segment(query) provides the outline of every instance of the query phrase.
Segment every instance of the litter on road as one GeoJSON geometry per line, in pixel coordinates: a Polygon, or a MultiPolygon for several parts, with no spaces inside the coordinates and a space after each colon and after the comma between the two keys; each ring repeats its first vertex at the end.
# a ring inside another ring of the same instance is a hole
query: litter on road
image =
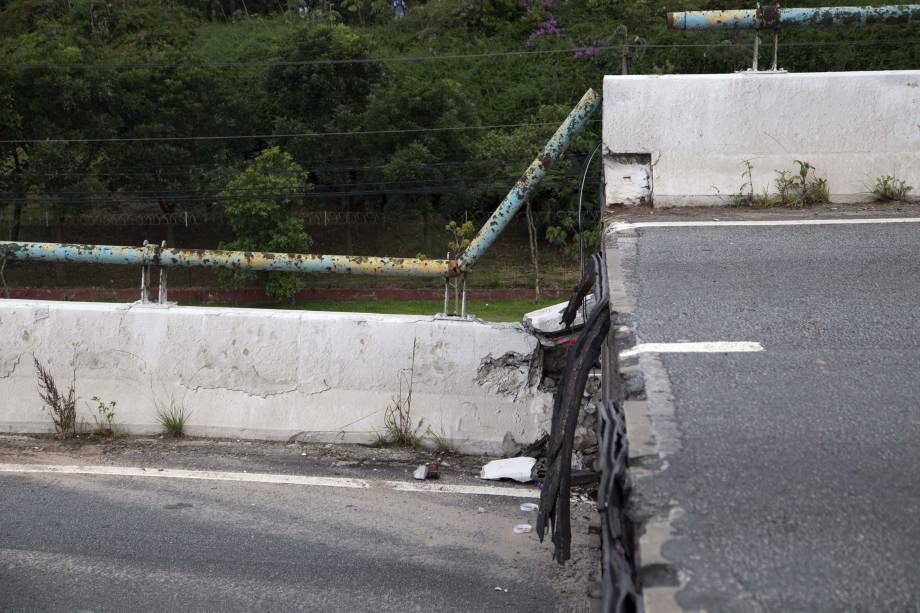
{"type": "Polygon", "coordinates": [[[420,464],[413,474],[414,478],[418,480],[435,479],[439,479],[439,468],[437,463],[420,464]]]}
{"type": "Polygon", "coordinates": [[[532,478],[531,473],[537,459],[530,457],[517,457],[491,461],[482,467],[480,474],[480,479],[494,480],[507,479],[511,479],[523,483],[531,482],[532,478]]]}

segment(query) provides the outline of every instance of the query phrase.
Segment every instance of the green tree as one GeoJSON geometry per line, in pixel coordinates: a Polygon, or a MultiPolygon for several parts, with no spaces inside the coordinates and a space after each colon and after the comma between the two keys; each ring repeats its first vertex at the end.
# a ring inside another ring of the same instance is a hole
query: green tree
{"type": "Polygon", "coordinates": [[[373,143],[384,162],[375,178],[390,191],[404,192],[388,200],[388,207],[404,220],[421,218],[423,250],[427,253],[433,252],[431,219],[433,215],[449,216],[464,209],[454,206],[456,200],[465,198],[464,182],[480,180],[479,170],[463,163],[473,152],[475,131],[456,129],[475,125],[478,121],[473,103],[460,83],[448,78],[421,80],[406,78],[372,93],[361,121],[366,130],[383,130],[388,132],[374,137],[373,143]]]}
{"type": "Polygon", "coordinates": [[[393,17],[393,9],[391,0],[342,0],[341,5],[349,22],[361,27],[393,17]]]}
{"type": "MultiPolygon", "coordinates": [[[[221,195],[224,200],[223,207],[236,238],[230,242],[222,244],[222,248],[234,250],[307,253],[312,245],[312,238],[305,232],[302,220],[294,215],[294,197],[311,189],[307,174],[291,155],[275,146],[264,150],[234,178],[229,181],[221,195]]],[[[266,273],[262,278],[267,294],[272,297],[290,299],[304,286],[303,274],[297,273],[266,273]]],[[[231,271],[225,275],[225,283],[238,288],[256,279],[257,275],[250,271],[231,271]]]]}
{"type": "MultiPolygon", "coordinates": [[[[25,208],[31,203],[42,206],[51,222],[47,240],[65,242],[63,226],[66,216],[94,205],[108,188],[92,173],[105,159],[103,148],[97,143],[59,142],[55,140],[114,136],[117,123],[111,111],[112,93],[102,72],[67,66],[93,60],[92,51],[84,48],[84,41],[74,29],[56,22],[48,22],[38,31],[0,40],[0,56],[5,57],[5,65],[0,72],[9,118],[3,121],[7,138],[23,138],[24,142],[5,146],[0,152],[0,168],[9,173],[3,183],[9,186],[14,204],[11,238],[18,238],[19,221],[25,208]],[[40,139],[50,139],[46,142],[26,142],[40,139]]],[[[58,282],[64,282],[65,266],[56,265],[58,282]]]]}
{"type": "MultiPolygon", "coordinates": [[[[360,109],[383,70],[378,63],[353,63],[287,64],[273,65],[267,75],[265,86],[276,101],[278,118],[290,124],[296,122],[309,130],[329,129],[329,123],[343,107],[347,109],[360,109]]],[[[279,59],[285,62],[310,62],[329,59],[363,60],[368,57],[367,45],[361,36],[345,25],[308,24],[295,32],[281,47],[279,59]]]]}

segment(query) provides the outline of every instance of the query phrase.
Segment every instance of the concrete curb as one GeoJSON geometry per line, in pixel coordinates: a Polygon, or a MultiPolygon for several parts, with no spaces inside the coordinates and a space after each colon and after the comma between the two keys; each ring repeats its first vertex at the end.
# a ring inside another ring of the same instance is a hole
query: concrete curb
{"type": "MultiPolygon", "coordinates": [[[[674,425],[668,376],[656,355],[644,354],[619,362],[620,373],[627,376],[631,373],[641,374],[644,380],[644,395],[632,393],[642,399],[631,398],[623,402],[629,448],[631,497],[641,490],[644,481],[667,469],[667,457],[679,449],[679,441],[674,425]]],[[[647,518],[637,517],[630,503],[627,512],[634,525],[637,538],[635,555],[642,607],[646,613],[668,613],[685,610],[678,605],[676,596],[687,580],[666,559],[662,548],[673,536],[673,522],[681,516],[681,509],[675,504],[668,513],[647,518]]],[[[636,330],[634,320],[635,302],[628,290],[628,265],[636,259],[638,246],[636,230],[621,224],[608,229],[605,244],[611,310],[618,314],[615,349],[620,352],[636,344],[636,330]]]]}

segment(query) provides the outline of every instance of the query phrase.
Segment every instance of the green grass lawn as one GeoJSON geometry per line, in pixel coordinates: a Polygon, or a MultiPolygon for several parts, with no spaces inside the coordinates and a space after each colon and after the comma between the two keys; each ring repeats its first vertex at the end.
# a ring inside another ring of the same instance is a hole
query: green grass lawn
{"type": "MultiPolygon", "coordinates": [[[[325,300],[300,301],[292,305],[263,305],[257,308],[282,308],[321,311],[358,312],[384,314],[432,315],[443,311],[443,301],[437,300],[378,300],[368,299],[343,301],[325,300]]],[[[497,300],[487,301],[467,301],[467,313],[487,321],[502,322],[519,322],[527,312],[562,302],[559,298],[536,301],[528,299],[497,300]]]]}

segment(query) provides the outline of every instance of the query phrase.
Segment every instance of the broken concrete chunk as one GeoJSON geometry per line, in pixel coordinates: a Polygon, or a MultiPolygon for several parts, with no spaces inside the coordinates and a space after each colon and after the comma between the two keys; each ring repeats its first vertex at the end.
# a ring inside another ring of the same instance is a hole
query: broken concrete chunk
{"type": "Polygon", "coordinates": [[[482,467],[480,474],[480,479],[494,480],[505,479],[511,479],[523,483],[531,482],[531,471],[537,459],[530,457],[517,457],[491,461],[482,467]]]}
{"type": "Polygon", "coordinates": [[[413,474],[414,478],[418,480],[433,479],[438,479],[439,475],[438,464],[436,463],[420,464],[413,474]]]}

